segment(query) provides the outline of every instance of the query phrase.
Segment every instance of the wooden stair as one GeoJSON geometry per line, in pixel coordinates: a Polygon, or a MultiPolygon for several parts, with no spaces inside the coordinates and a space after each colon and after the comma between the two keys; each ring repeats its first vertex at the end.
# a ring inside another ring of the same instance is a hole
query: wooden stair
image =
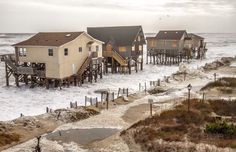
{"type": "Polygon", "coordinates": [[[115,59],[121,66],[127,66],[127,62],[126,61],[120,54],[115,51],[104,51],[103,54],[105,57],[111,57],[115,59]]]}
{"type": "Polygon", "coordinates": [[[85,72],[91,61],[91,57],[87,57],[86,59],[79,69],[77,73],[77,76],[81,78],[84,72],[85,72]]]}

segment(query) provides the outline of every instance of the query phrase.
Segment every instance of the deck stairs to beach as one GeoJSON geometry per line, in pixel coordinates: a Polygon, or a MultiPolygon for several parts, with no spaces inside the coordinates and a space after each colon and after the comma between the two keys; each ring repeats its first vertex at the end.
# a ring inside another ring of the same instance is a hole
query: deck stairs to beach
{"type": "Polygon", "coordinates": [[[127,62],[126,61],[120,54],[115,51],[104,51],[103,54],[105,57],[111,57],[117,61],[121,66],[127,66],[127,62]]]}
{"type": "Polygon", "coordinates": [[[92,58],[91,60],[91,57],[87,57],[84,62],[79,69],[77,73],[77,76],[80,78],[82,78],[82,76],[89,66],[91,62],[92,58]]]}
{"type": "Polygon", "coordinates": [[[17,66],[15,64],[15,55],[13,54],[3,54],[5,55],[0,55],[0,58],[2,62],[5,62],[15,73],[17,70],[17,66]]]}

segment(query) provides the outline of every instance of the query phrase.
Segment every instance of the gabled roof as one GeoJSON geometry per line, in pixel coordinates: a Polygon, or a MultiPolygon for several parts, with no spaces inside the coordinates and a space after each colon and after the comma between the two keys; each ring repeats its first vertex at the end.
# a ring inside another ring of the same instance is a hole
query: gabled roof
{"type": "MultiPolygon", "coordinates": [[[[119,46],[132,45],[139,32],[142,31],[142,27],[140,26],[118,26],[116,27],[88,27],[87,30],[88,34],[89,34],[93,37],[97,39],[106,43],[113,41],[119,46]]],[[[145,44],[145,39],[144,42],[145,44]]]]}
{"type": "Polygon", "coordinates": [[[83,33],[85,32],[44,32],[46,33],[42,32],[41,34],[41,32],[26,40],[21,42],[13,45],[14,46],[54,46],[58,47],[71,41],[75,39],[83,33]]]}
{"type": "Polygon", "coordinates": [[[188,36],[191,37],[195,37],[199,39],[204,39],[204,38],[198,35],[191,33],[189,33],[188,36]]]}
{"type": "Polygon", "coordinates": [[[157,39],[164,40],[180,40],[183,36],[186,32],[187,34],[186,30],[179,30],[173,31],[175,30],[171,31],[173,30],[169,31],[171,30],[168,30],[164,31],[159,31],[159,32],[156,36],[157,39]]]}

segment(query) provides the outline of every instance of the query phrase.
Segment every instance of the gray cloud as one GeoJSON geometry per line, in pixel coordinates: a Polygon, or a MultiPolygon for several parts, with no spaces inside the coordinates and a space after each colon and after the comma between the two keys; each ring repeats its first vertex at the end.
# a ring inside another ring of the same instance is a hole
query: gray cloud
{"type": "Polygon", "coordinates": [[[226,30],[236,31],[231,25],[235,25],[236,11],[236,0],[166,0],[102,0],[39,0],[0,0],[0,18],[2,21],[0,29],[0,32],[31,32],[54,30],[84,30],[88,26],[124,25],[128,25],[139,24],[143,25],[146,31],[150,31],[159,30],[156,28],[186,28],[201,32],[209,31],[213,32],[217,29],[210,26],[221,25],[217,27],[223,32],[227,32],[226,30]],[[202,24],[199,27],[198,24],[202,24]],[[194,17],[194,22],[192,21],[194,17]]]}

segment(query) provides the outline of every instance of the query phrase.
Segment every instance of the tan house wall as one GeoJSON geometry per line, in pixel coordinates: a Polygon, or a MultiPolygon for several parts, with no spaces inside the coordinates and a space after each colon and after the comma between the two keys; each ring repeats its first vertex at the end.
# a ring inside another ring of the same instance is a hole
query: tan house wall
{"type": "MultiPolygon", "coordinates": [[[[28,62],[45,63],[46,67],[46,77],[49,78],[63,79],[77,73],[77,72],[88,56],[89,54],[89,48],[87,45],[88,41],[89,42],[94,40],[86,34],[82,34],[74,40],[59,47],[44,47],[36,46],[32,47],[26,46],[22,46],[22,48],[26,48],[27,52],[27,53],[26,57],[19,57],[19,61],[22,62],[28,62]],[[49,56],[48,53],[48,49],[52,49],[51,48],[53,49],[53,56],[49,56]],[[68,54],[66,57],[64,54],[64,49],[67,48],[68,50],[68,54]],[[82,47],[82,52],[79,52],[79,47],[82,47]]],[[[91,46],[92,51],[96,51],[96,45],[99,45],[99,53],[98,51],[99,56],[102,56],[102,42],[97,41],[91,46]]],[[[16,46],[19,47],[21,46],[16,46]]]]}
{"type": "Polygon", "coordinates": [[[51,47],[33,46],[18,46],[18,48],[26,48],[27,53],[25,57],[20,57],[19,55],[19,61],[22,62],[42,63],[45,63],[46,69],[46,77],[53,78],[59,78],[59,72],[58,55],[59,57],[58,50],[60,48],[56,47],[51,47]],[[48,49],[53,49],[53,56],[49,56],[48,53],[48,49]]]}
{"type": "MultiPolygon", "coordinates": [[[[59,58],[60,74],[60,78],[65,78],[77,73],[77,72],[86,59],[89,55],[89,45],[88,47],[87,43],[94,40],[85,34],[82,35],[79,36],[79,37],[72,41],[64,45],[59,48],[59,58]],[[68,50],[68,56],[65,56],[64,53],[64,49],[67,48],[68,50]],[[82,52],[79,52],[79,47],[82,47],[82,52]]],[[[100,53],[97,54],[102,54],[102,43],[96,42],[97,46],[98,44],[100,49],[99,48],[100,53]]],[[[96,51],[96,45],[92,44],[94,45],[91,45],[91,51],[96,51]]]]}

